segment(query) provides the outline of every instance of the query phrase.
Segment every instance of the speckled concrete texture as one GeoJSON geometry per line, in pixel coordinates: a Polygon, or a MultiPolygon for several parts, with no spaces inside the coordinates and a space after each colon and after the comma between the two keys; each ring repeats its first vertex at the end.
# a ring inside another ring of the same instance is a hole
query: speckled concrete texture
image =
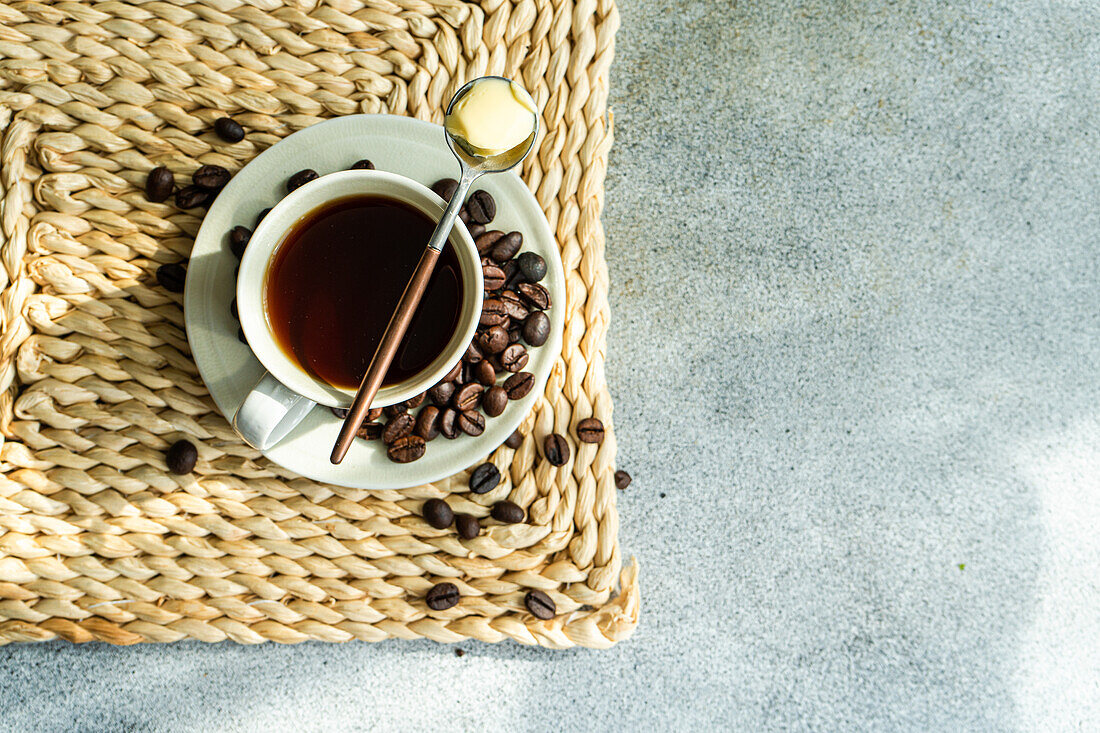
{"type": "Polygon", "coordinates": [[[376,730],[1077,729],[1100,729],[1100,88],[1100,9],[1089,3],[745,3],[624,0],[612,94],[616,130],[605,211],[614,313],[608,358],[622,465],[636,477],[621,501],[623,547],[643,563],[643,619],[635,637],[607,652],[552,652],[509,645],[449,647],[423,643],[243,647],[191,644],[123,649],[55,644],[0,649],[0,728],[16,730],[312,731],[376,730]]]}

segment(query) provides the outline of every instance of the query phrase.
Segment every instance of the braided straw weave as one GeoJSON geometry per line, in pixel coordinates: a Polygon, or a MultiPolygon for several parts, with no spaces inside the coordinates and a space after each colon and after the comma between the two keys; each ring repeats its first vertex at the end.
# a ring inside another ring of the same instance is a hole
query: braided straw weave
{"type": "Polygon", "coordinates": [[[602,372],[609,304],[600,214],[611,132],[604,116],[617,17],[612,0],[371,0],[177,0],[0,4],[0,490],[0,643],[61,639],[117,643],[233,640],[244,643],[425,637],[442,642],[512,640],[551,647],[606,647],[632,633],[638,614],[637,566],[621,562],[613,475],[614,435],[597,446],[575,440],[575,423],[594,414],[610,426],[611,405],[602,372]],[[157,286],[152,274],[160,264],[186,259],[200,220],[168,203],[150,203],[141,191],[148,170],[166,164],[181,183],[201,164],[220,164],[234,171],[280,138],[331,116],[390,111],[440,123],[443,104],[468,78],[497,73],[521,80],[542,108],[544,137],[522,172],[558,237],[567,281],[565,342],[544,395],[524,424],[525,441],[516,451],[503,446],[491,456],[506,480],[482,497],[468,493],[466,474],[406,491],[369,492],[315,484],[286,472],[240,442],[212,402],[188,353],[180,297],[157,286]],[[455,510],[485,517],[491,504],[507,497],[529,510],[528,524],[489,527],[474,541],[430,527],[418,516],[424,499],[445,496],[455,510]],[[168,445],[184,436],[199,446],[200,464],[188,477],[167,474],[163,455],[168,445]],[[446,579],[460,587],[462,602],[445,612],[429,611],[422,598],[431,586],[446,579]],[[573,458],[559,469],[539,457],[541,438],[552,431],[569,436],[573,458]],[[525,611],[523,597],[540,588],[556,600],[558,617],[541,622],[525,611]],[[213,120],[227,113],[245,124],[247,139],[228,145],[211,133],[213,120]]]}

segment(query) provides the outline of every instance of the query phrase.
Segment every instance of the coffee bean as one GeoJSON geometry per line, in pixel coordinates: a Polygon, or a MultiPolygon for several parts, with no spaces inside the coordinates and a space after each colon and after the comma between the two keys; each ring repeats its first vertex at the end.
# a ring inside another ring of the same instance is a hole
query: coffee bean
{"type": "Polygon", "coordinates": [[[415,409],[423,404],[426,399],[426,393],[420,393],[404,401],[404,403],[409,410],[415,409]]]}
{"type": "Polygon", "coordinates": [[[506,371],[501,363],[500,354],[491,354],[486,357],[486,359],[493,367],[495,371],[499,374],[506,371]]]}
{"type": "Polygon", "coordinates": [[[483,357],[483,354],[475,339],[469,344],[466,351],[463,355],[462,360],[465,363],[476,363],[481,361],[483,357]]]}
{"type": "Polygon", "coordinates": [[[422,516],[433,528],[440,529],[444,529],[450,526],[454,519],[453,511],[447,503],[441,499],[435,498],[426,501],[423,506],[422,511],[422,516]]]}
{"type": "Polygon", "coordinates": [[[478,338],[478,344],[481,350],[486,353],[493,354],[499,353],[505,350],[508,346],[509,338],[508,331],[500,326],[493,326],[481,334],[478,338]]]}
{"type": "Polygon", "coordinates": [[[210,191],[222,188],[229,182],[231,175],[227,169],[218,165],[203,165],[194,171],[192,175],[192,180],[195,185],[206,190],[210,191]]]}
{"type": "Polygon", "coordinates": [[[341,420],[345,419],[349,413],[349,409],[345,408],[335,407],[330,407],[331,412],[338,418],[341,420]]]}
{"type": "Polygon", "coordinates": [[[458,183],[455,179],[445,178],[436,182],[431,186],[431,190],[439,196],[445,201],[449,202],[454,193],[457,189],[458,183]]]}
{"type": "Polygon", "coordinates": [[[508,500],[504,500],[494,504],[491,510],[491,514],[492,518],[504,523],[513,524],[524,522],[525,512],[520,506],[508,500]]]}
{"type": "Polygon", "coordinates": [[[470,195],[466,208],[472,221],[482,224],[488,224],[495,218],[496,212],[496,203],[493,197],[487,191],[479,190],[470,195]]]}
{"type": "Polygon", "coordinates": [[[533,311],[525,321],[523,327],[523,338],[530,345],[534,347],[542,346],[548,339],[550,332],[550,322],[548,317],[543,311],[533,311]]]}
{"type": "Polygon", "coordinates": [[[392,417],[399,414],[407,411],[407,405],[403,402],[399,402],[392,405],[389,405],[382,408],[383,414],[388,417],[392,417]]]}
{"type": "Polygon", "coordinates": [[[447,582],[443,582],[432,587],[425,596],[426,603],[430,609],[437,611],[447,610],[457,605],[460,599],[460,594],[458,588],[453,583],[447,582]]]}
{"type": "Polygon", "coordinates": [[[488,230],[475,239],[475,245],[480,256],[488,256],[495,246],[498,241],[504,236],[504,232],[497,230],[488,230]]]}
{"type": "Polygon", "coordinates": [[[569,460],[570,454],[570,448],[565,438],[558,434],[554,433],[546,436],[543,443],[544,452],[548,462],[555,466],[562,466],[569,460]]]}
{"type": "Polygon", "coordinates": [[[519,448],[522,444],[523,440],[523,435],[517,429],[507,438],[504,444],[508,447],[514,450],[519,448]]]}
{"type": "Polygon", "coordinates": [[[239,260],[243,255],[249,242],[251,235],[251,231],[245,227],[241,226],[236,226],[230,230],[229,237],[231,251],[239,260]]]}
{"type": "Polygon", "coordinates": [[[486,328],[494,326],[502,326],[506,321],[506,317],[503,304],[499,299],[491,298],[484,300],[480,317],[479,325],[486,328]]]}
{"type": "Polygon", "coordinates": [[[467,223],[466,226],[471,238],[475,239],[486,231],[486,227],[480,224],[474,223],[467,223]]]}
{"type": "Polygon", "coordinates": [[[375,168],[374,164],[368,159],[362,159],[356,162],[349,168],[352,170],[374,170],[375,168]]]}
{"type": "Polygon", "coordinates": [[[165,461],[169,472],[179,475],[188,474],[194,469],[198,456],[196,447],[190,442],[186,440],[178,440],[167,450],[165,461]]]}
{"type": "Polygon", "coordinates": [[[458,437],[461,433],[458,424],[458,414],[453,408],[447,408],[442,410],[439,421],[439,425],[440,435],[446,439],[453,439],[458,437]]]}
{"type": "Polygon", "coordinates": [[[424,455],[426,448],[426,444],[423,438],[413,435],[408,435],[399,438],[390,445],[387,451],[388,458],[393,461],[399,463],[408,463],[416,460],[420,458],[424,455]]]}
{"type": "Polygon", "coordinates": [[[614,480],[616,488],[620,490],[626,489],[630,484],[633,478],[624,470],[617,470],[614,475],[614,480]]]}
{"type": "Polygon", "coordinates": [[[482,400],[482,408],[489,417],[496,417],[503,413],[507,406],[508,402],[508,395],[502,386],[492,386],[484,394],[482,400]]]}
{"type": "Polygon", "coordinates": [[[496,381],[496,373],[494,367],[487,361],[484,360],[475,366],[475,377],[478,383],[486,387],[492,387],[496,381]]]}
{"type": "Polygon", "coordinates": [[[186,270],[180,263],[172,263],[159,266],[155,274],[158,283],[168,291],[178,293],[183,291],[185,286],[186,270]]]}
{"type": "Polygon", "coordinates": [[[504,286],[505,280],[505,276],[503,270],[499,267],[495,265],[485,265],[483,268],[483,287],[486,292],[497,290],[504,286]]]}
{"type": "Polygon", "coordinates": [[[459,413],[457,420],[457,425],[462,432],[475,437],[482,434],[485,428],[485,418],[480,412],[475,409],[470,409],[459,413]]]}
{"type": "Polygon", "coordinates": [[[527,372],[520,372],[511,376],[503,383],[503,387],[507,393],[510,400],[517,400],[523,398],[532,391],[534,384],[534,375],[527,372]]]}
{"type": "Polygon", "coordinates": [[[527,364],[529,360],[529,356],[526,349],[520,344],[511,344],[501,354],[501,363],[507,371],[515,373],[521,371],[527,364]]]}
{"type": "Polygon", "coordinates": [[[477,537],[480,532],[480,525],[477,519],[471,515],[467,514],[457,514],[455,517],[455,523],[459,536],[463,539],[469,540],[477,537]]]}
{"type": "Polygon", "coordinates": [[[502,263],[508,261],[519,251],[522,246],[523,240],[522,234],[516,230],[507,234],[499,240],[491,251],[490,255],[495,262],[502,263]]]}
{"type": "Polygon", "coordinates": [[[443,408],[450,404],[450,402],[456,389],[454,383],[449,382],[441,382],[429,390],[429,397],[436,406],[443,408]]]}
{"type": "Polygon", "coordinates": [[[423,408],[418,415],[413,433],[429,442],[439,435],[439,423],[440,411],[438,407],[434,405],[430,405],[423,408]]]}
{"type": "Polygon", "coordinates": [[[362,423],[357,430],[356,435],[360,438],[369,441],[378,440],[382,439],[385,428],[381,423],[371,421],[362,423]]]}
{"type": "Polygon", "coordinates": [[[176,206],[181,209],[191,209],[196,208],[204,204],[210,196],[210,192],[192,184],[177,191],[175,197],[176,206]]]}
{"type": "Polygon", "coordinates": [[[517,264],[524,277],[528,282],[533,283],[540,281],[545,277],[547,270],[546,262],[541,256],[533,252],[525,252],[518,255],[516,259],[517,264]]]}
{"type": "Polygon", "coordinates": [[[605,431],[603,423],[597,418],[591,417],[582,420],[577,424],[576,429],[578,438],[581,442],[590,443],[602,443],[605,431]]]}
{"type": "Polygon", "coordinates": [[[145,190],[147,199],[152,202],[163,202],[170,196],[174,188],[174,177],[167,167],[162,166],[154,169],[148,174],[146,181],[145,190]]]}
{"type": "Polygon", "coordinates": [[[452,404],[454,408],[460,411],[476,409],[484,389],[482,385],[475,383],[469,383],[457,388],[452,398],[452,404]]]}
{"type": "Polygon", "coordinates": [[[258,215],[255,222],[255,226],[258,226],[266,216],[272,209],[271,207],[263,209],[258,215]]]}
{"type": "Polygon", "coordinates": [[[521,297],[513,291],[509,290],[504,290],[498,297],[502,304],[505,315],[509,317],[514,322],[519,322],[524,320],[529,316],[529,311],[521,297]]]}
{"type": "Polygon", "coordinates": [[[468,225],[471,222],[468,210],[464,205],[459,213],[458,218],[462,221],[464,225],[468,225]]]}
{"type": "Polygon", "coordinates": [[[407,436],[411,434],[415,425],[416,419],[406,411],[394,416],[387,422],[382,435],[383,441],[388,445],[392,444],[400,438],[407,436]]]}
{"type": "Polygon", "coordinates": [[[483,494],[488,492],[495,488],[500,483],[501,477],[499,469],[492,462],[486,462],[475,468],[470,477],[469,484],[470,490],[476,494],[483,494]]]}
{"type": "Polygon", "coordinates": [[[551,302],[549,292],[541,285],[537,283],[521,283],[516,287],[520,295],[530,307],[539,310],[545,310],[551,306],[551,302]]]}
{"type": "Polygon", "coordinates": [[[509,330],[509,344],[519,343],[522,337],[522,327],[513,325],[509,330]]]}
{"type": "Polygon", "coordinates": [[[288,193],[292,192],[303,185],[319,178],[319,174],[315,170],[309,169],[303,169],[292,175],[288,180],[286,184],[286,188],[288,193]]]}
{"type": "Polygon", "coordinates": [[[505,288],[512,288],[523,279],[522,273],[519,269],[515,260],[510,260],[500,265],[505,274],[505,288]]]}
{"type": "Polygon", "coordinates": [[[448,382],[455,381],[459,377],[461,369],[461,362],[457,362],[452,368],[440,381],[443,382],[448,382]]]}
{"type": "Polygon", "coordinates": [[[365,421],[375,421],[382,417],[383,413],[383,408],[369,408],[366,416],[365,421]]]}
{"type": "Polygon", "coordinates": [[[231,302],[230,306],[230,310],[231,314],[234,319],[239,321],[239,315],[238,311],[236,297],[231,302]]]}
{"type": "Polygon", "coordinates": [[[248,343],[242,328],[238,328],[237,337],[239,342],[243,344],[247,345],[248,343]]]}
{"type": "Polygon", "coordinates": [[[239,123],[228,117],[223,117],[216,120],[214,124],[214,129],[217,135],[223,140],[227,142],[234,143],[241,141],[245,135],[244,129],[239,123]]]}
{"type": "Polygon", "coordinates": [[[534,616],[542,620],[548,620],[553,618],[556,614],[556,605],[552,598],[544,592],[536,589],[528,592],[525,596],[524,602],[527,609],[534,616]]]}

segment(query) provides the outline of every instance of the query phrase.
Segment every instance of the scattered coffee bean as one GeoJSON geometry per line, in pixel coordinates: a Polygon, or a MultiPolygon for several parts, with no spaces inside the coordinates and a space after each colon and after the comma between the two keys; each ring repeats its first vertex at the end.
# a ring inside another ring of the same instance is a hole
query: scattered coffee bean
{"type": "Polygon", "coordinates": [[[504,290],[498,297],[502,304],[505,315],[515,322],[523,321],[527,318],[530,312],[526,306],[522,298],[515,292],[511,290],[504,290]]]}
{"type": "Polygon", "coordinates": [[[453,583],[447,582],[443,582],[432,587],[425,596],[426,603],[430,609],[437,611],[447,610],[457,605],[460,599],[460,594],[457,587],[453,583]]]}
{"type": "Polygon", "coordinates": [[[462,432],[475,437],[482,434],[485,428],[485,418],[476,408],[459,413],[457,420],[457,425],[462,432]]]}
{"type": "Polygon", "coordinates": [[[540,590],[531,590],[525,596],[524,602],[527,609],[534,616],[542,620],[548,620],[553,618],[556,614],[556,605],[552,598],[544,592],[540,590]]]}
{"type": "Polygon", "coordinates": [[[577,425],[576,430],[578,438],[581,442],[590,443],[602,443],[605,431],[603,423],[597,418],[591,417],[581,420],[577,425]]]}
{"type": "Polygon", "coordinates": [[[500,289],[505,284],[505,276],[503,270],[499,267],[492,264],[483,266],[483,284],[484,290],[488,292],[500,289]]]}
{"type": "Polygon", "coordinates": [[[248,345],[248,343],[242,328],[238,328],[237,337],[240,343],[248,345]]]}
{"type": "Polygon", "coordinates": [[[624,470],[617,470],[614,475],[614,480],[616,488],[620,490],[626,489],[630,484],[633,478],[624,470]]]}
{"type": "Polygon", "coordinates": [[[156,279],[160,285],[169,291],[178,293],[183,292],[185,286],[186,272],[185,268],[179,263],[172,263],[159,266],[156,272],[156,279]]]}
{"type": "Polygon", "coordinates": [[[352,170],[374,170],[375,168],[374,164],[368,159],[362,159],[352,164],[350,168],[352,170]]]}
{"type": "Polygon", "coordinates": [[[499,469],[491,462],[487,462],[480,465],[472,472],[469,483],[470,490],[476,494],[483,494],[488,492],[495,488],[500,484],[501,476],[499,469]]]}
{"type": "Polygon", "coordinates": [[[521,327],[514,326],[509,329],[509,344],[519,343],[522,337],[522,331],[521,327]]]}
{"type": "Polygon", "coordinates": [[[170,196],[174,188],[174,177],[167,167],[161,166],[152,170],[148,175],[146,181],[145,190],[147,199],[152,202],[163,202],[170,196]]]}
{"type": "Polygon", "coordinates": [[[230,305],[230,310],[231,314],[234,319],[239,321],[239,315],[238,311],[236,298],[233,298],[230,305]]]}
{"type": "Polygon", "coordinates": [[[476,365],[474,370],[477,382],[486,387],[492,387],[496,381],[496,372],[492,365],[487,361],[483,360],[476,365]]]}
{"type": "Polygon", "coordinates": [[[483,353],[493,354],[500,353],[508,347],[509,339],[508,331],[501,326],[493,326],[478,336],[478,345],[483,353]]]}
{"type": "Polygon", "coordinates": [[[495,245],[490,254],[493,260],[499,263],[505,262],[511,259],[519,251],[522,246],[523,240],[522,234],[517,231],[513,231],[502,237],[495,245]]]}
{"type": "Polygon", "coordinates": [[[475,383],[464,384],[456,390],[452,398],[452,404],[454,408],[460,411],[475,410],[479,403],[482,393],[484,389],[482,385],[475,383]]]}
{"type": "Polygon", "coordinates": [[[389,405],[382,408],[383,414],[389,418],[407,411],[407,406],[405,402],[399,402],[392,405],[389,405]]]}
{"type": "Polygon", "coordinates": [[[382,435],[383,441],[388,445],[392,444],[399,439],[411,434],[416,422],[415,418],[407,412],[401,412],[390,419],[386,424],[382,435]]]}
{"type": "Polygon", "coordinates": [[[214,124],[214,129],[217,135],[223,140],[230,143],[240,142],[244,138],[245,134],[243,127],[234,120],[228,117],[223,117],[216,120],[214,124]]]}
{"type": "Polygon", "coordinates": [[[227,169],[218,165],[203,165],[194,171],[192,175],[192,180],[195,185],[205,190],[210,191],[222,188],[229,182],[231,175],[227,169]]]}
{"type": "Polygon", "coordinates": [[[512,288],[523,279],[522,273],[519,269],[515,260],[510,260],[501,265],[502,270],[504,271],[506,280],[505,285],[506,288],[512,288]]]}
{"type": "Polygon", "coordinates": [[[443,378],[440,382],[450,382],[454,381],[459,377],[461,369],[461,362],[457,362],[452,368],[443,378]]]}
{"type": "Polygon", "coordinates": [[[423,438],[413,435],[407,435],[398,439],[391,444],[386,452],[390,460],[399,463],[408,463],[416,460],[420,458],[424,455],[426,448],[426,444],[423,438]]]}
{"type": "Polygon", "coordinates": [[[525,252],[518,255],[516,262],[525,279],[530,283],[534,283],[540,281],[545,277],[547,270],[547,266],[545,260],[539,255],[533,252],[525,252]]]}
{"type": "Polygon", "coordinates": [[[479,322],[480,326],[486,328],[494,326],[503,326],[507,319],[503,304],[499,299],[490,298],[483,301],[482,311],[479,322]]]}
{"type": "Polygon", "coordinates": [[[196,208],[203,205],[207,201],[210,196],[210,192],[192,184],[177,191],[175,197],[176,206],[181,209],[189,209],[196,208]]]}
{"type": "Polygon", "coordinates": [[[496,417],[503,413],[507,406],[508,402],[508,395],[504,388],[500,386],[494,385],[485,392],[482,399],[482,408],[488,417],[496,417]]]}
{"type": "MultiPolygon", "coordinates": [[[[469,540],[477,537],[480,532],[480,525],[477,519],[471,515],[467,514],[457,514],[455,517],[455,523],[459,536],[463,539],[469,540]]],[[[457,652],[462,650],[455,650],[457,652]]]]}
{"type": "Polygon", "coordinates": [[[527,364],[529,360],[529,356],[526,349],[520,344],[512,344],[505,349],[501,354],[501,362],[505,370],[515,373],[521,371],[527,364]]]}
{"type": "Polygon", "coordinates": [[[271,207],[263,209],[258,215],[255,222],[255,226],[258,226],[266,216],[272,209],[271,207]]]}
{"type": "Polygon", "coordinates": [[[440,435],[446,439],[455,439],[462,433],[458,425],[458,414],[453,408],[447,408],[442,410],[439,420],[439,425],[440,435]]]}
{"type": "Polygon", "coordinates": [[[370,421],[361,424],[357,430],[356,435],[360,438],[369,441],[378,440],[382,439],[385,428],[384,424],[370,421]]]}
{"type": "Polygon", "coordinates": [[[346,408],[334,407],[330,407],[331,412],[340,420],[344,420],[347,416],[349,414],[349,410],[346,408]]]}
{"type": "Polygon", "coordinates": [[[494,198],[487,191],[479,190],[471,194],[467,202],[466,207],[469,216],[472,221],[482,224],[488,224],[495,218],[496,212],[496,204],[494,198]]]}
{"type": "Polygon", "coordinates": [[[492,518],[504,523],[513,524],[524,522],[525,512],[520,506],[508,500],[504,500],[494,504],[491,510],[491,514],[492,518]]]}
{"type": "Polygon", "coordinates": [[[462,358],[463,363],[476,363],[481,361],[483,357],[483,354],[476,341],[472,341],[468,346],[467,349],[462,358]]]}
{"type": "Polygon", "coordinates": [[[462,221],[464,225],[469,225],[471,222],[468,210],[464,205],[459,213],[458,218],[462,221]]]}
{"type": "Polygon", "coordinates": [[[485,226],[480,224],[472,223],[466,223],[467,229],[471,237],[475,239],[479,236],[485,232],[485,226]]]}
{"type": "Polygon", "coordinates": [[[539,310],[545,310],[551,306],[551,302],[549,292],[541,284],[535,283],[520,283],[517,287],[520,295],[530,307],[539,310]]]}
{"type": "Polygon", "coordinates": [[[445,178],[436,182],[431,186],[431,190],[439,196],[445,201],[449,202],[454,193],[457,189],[458,183],[455,179],[445,178]]]}
{"type": "Polygon", "coordinates": [[[548,339],[550,332],[550,322],[548,316],[542,311],[533,311],[524,322],[523,329],[523,338],[530,345],[534,347],[542,346],[548,339]]]}
{"type": "Polygon", "coordinates": [[[522,444],[523,440],[523,435],[517,429],[507,438],[504,444],[508,447],[514,450],[519,448],[522,444]]]}
{"type": "Polygon", "coordinates": [[[521,399],[532,391],[534,384],[534,375],[528,372],[520,372],[511,376],[503,383],[503,387],[507,393],[510,400],[516,400],[521,399]]]}
{"type": "Polygon", "coordinates": [[[288,193],[292,192],[303,185],[319,178],[319,174],[315,170],[309,169],[304,169],[292,175],[288,180],[286,184],[286,188],[288,193]]]}
{"type": "Polygon", "coordinates": [[[434,498],[426,501],[423,506],[422,511],[422,516],[433,528],[440,529],[444,529],[450,526],[453,520],[454,516],[452,509],[443,499],[434,498]]]}
{"type": "Polygon", "coordinates": [[[426,399],[426,393],[422,392],[406,400],[405,403],[408,409],[414,409],[422,405],[426,399]]]}
{"type": "Polygon", "coordinates": [[[450,404],[451,400],[456,389],[454,383],[449,382],[441,382],[429,390],[429,397],[436,406],[443,408],[450,404]]]}
{"type": "Polygon", "coordinates": [[[181,475],[190,473],[195,467],[198,456],[196,447],[190,442],[186,440],[179,440],[170,447],[166,454],[166,464],[169,471],[174,474],[181,475]]]}
{"type": "Polygon", "coordinates": [[[558,466],[562,466],[569,460],[570,454],[570,449],[568,443],[564,437],[555,433],[546,436],[543,443],[544,451],[546,458],[551,465],[558,466]]]}
{"type": "Polygon", "coordinates": [[[489,230],[475,238],[475,245],[480,256],[487,257],[494,248],[499,240],[504,236],[504,232],[497,230],[489,230]]]}
{"type": "Polygon", "coordinates": [[[429,442],[439,435],[439,418],[441,413],[438,407],[434,405],[430,405],[423,408],[418,415],[414,429],[414,433],[425,440],[429,442]]]}
{"type": "Polygon", "coordinates": [[[243,256],[249,242],[251,235],[251,231],[245,227],[241,226],[235,226],[230,231],[229,236],[231,252],[239,259],[243,256]]]}

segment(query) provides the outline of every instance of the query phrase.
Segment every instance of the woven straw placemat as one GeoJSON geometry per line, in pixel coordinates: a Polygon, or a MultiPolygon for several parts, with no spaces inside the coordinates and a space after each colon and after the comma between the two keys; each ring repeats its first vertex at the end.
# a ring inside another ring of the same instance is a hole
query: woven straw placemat
{"type": "Polygon", "coordinates": [[[576,441],[574,425],[594,414],[610,428],[611,406],[603,372],[608,306],[601,213],[610,133],[605,104],[617,15],[612,0],[488,0],[478,5],[451,0],[247,0],[159,1],[16,2],[0,5],[0,286],[0,643],[56,639],[111,642],[365,640],[423,637],[446,642],[507,639],[553,647],[606,647],[631,634],[638,620],[637,568],[621,561],[615,500],[613,431],[599,446],[576,441]],[[240,442],[211,400],[190,358],[179,296],[155,285],[155,268],[187,257],[200,221],[193,213],[148,201],[142,190],[148,170],[167,164],[181,183],[202,163],[236,169],[293,131],[340,114],[391,112],[441,123],[443,105],[463,82],[488,73],[519,79],[541,106],[544,137],[522,174],[548,217],[565,265],[567,323],[562,351],[543,397],[521,428],[527,437],[516,451],[503,446],[491,456],[507,480],[482,497],[468,493],[466,473],[409,491],[371,492],[319,485],[288,473],[240,442]],[[529,510],[528,524],[490,527],[471,542],[422,521],[419,507],[430,497],[445,497],[456,510],[487,517],[489,505],[507,497],[529,510]],[[195,474],[179,477],[166,472],[164,450],[181,437],[200,447],[195,474]],[[460,587],[462,602],[445,612],[429,611],[422,598],[432,585],[447,579],[460,587]],[[541,438],[552,431],[568,435],[573,458],[559,469],[541,458],[541,438]],[[558,617],[540,622],[523,608],[529,589],[545,590],[557,601],[558,617]],[[228,113],[245,125],[247,138],[228,145],[212,133],[212,121],[228,113]]]}

